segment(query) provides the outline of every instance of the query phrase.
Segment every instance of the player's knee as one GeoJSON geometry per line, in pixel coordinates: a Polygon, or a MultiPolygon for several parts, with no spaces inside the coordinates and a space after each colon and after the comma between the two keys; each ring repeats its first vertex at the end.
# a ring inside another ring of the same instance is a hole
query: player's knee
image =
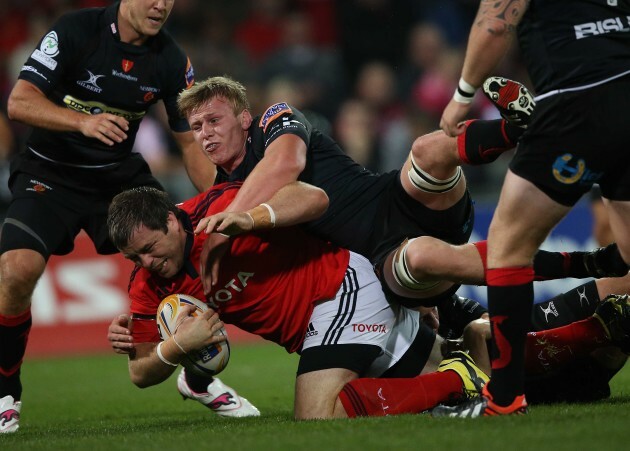
{"type": "Polygon", "coordinates": [[[28,303],[36,285],[44,270],[46,262],[43,256],[37,252],[26,249],[20,249],[6,252],[0,256],[0,289],[2,293],[10,293],[11,302],[21,303],[28,303]]]}
{"type": "Polygon", "coordinates": [[[296,404],[294,410],[294,419],[300,421],[306,420],[329,419],[334,418],[334,407],[336,400],[331,400],[331,402],[321,403],[314,403],[311,405],[305,405],[304,403],[296,404]]]}
{"type": "Polygon", "coordinates": [[[433,255],[433,241],[428,237],[420,237],[404,241],[396,251],[392,263],[392,271],[397,284],[406,289],[414,291],[424,291],[435,287],[439,282],[430,278],[429,273],[431,262],[430,256],[433,255]]]}
{"type": "Polygon", "coordinates": [[[436,262],[439,257],[439,253],[441,248],[440,241],[435,238],[428,236],[421,236],[410,240],[406,250],[406,259],[411,271],[419,279],[431,277],[433,268],[436,262]]]}
{"type": "Polygon", "coordinates": [[[448,192],[455,188],[463,177],[463,172],[460,166],[453,165],[428,163],[426,158],[419,159],[414,156],[413,150],[410,154],[410,161],[408,175],[409,180],[414,187],[421,191],[434,194],[440,194],[448,192]]]}

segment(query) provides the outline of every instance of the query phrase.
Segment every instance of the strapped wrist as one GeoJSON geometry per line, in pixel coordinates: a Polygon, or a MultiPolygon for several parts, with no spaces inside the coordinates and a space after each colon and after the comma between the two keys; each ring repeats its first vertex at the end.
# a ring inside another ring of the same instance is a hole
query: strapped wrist
{"type": "Polygon", "coordinates": [[[246,213],[252,220],[253,230],[274,228],[276,224],[276,218],[275,213],[271,206],[266,203],[261,203],[260,205],[246,212],[246,213]]]}
{"type": "Polygon", "coordinates": [[[458,85],[453,96],[454,100],[459,103],[463,103],[467,104],[472,103],[477,88],[471,85],[462,78],[459,79],[458,85]]]}
{"type": "Polygon", "coordinates": [[[170,366],[176,367],[179,365],[177,364],[172,362],[165,358],[162,353],[161,348],[164,342],[162,341],[163,342],[158,343],[156,350],[157,355],[160,360],[164,363],[170,366]]]}

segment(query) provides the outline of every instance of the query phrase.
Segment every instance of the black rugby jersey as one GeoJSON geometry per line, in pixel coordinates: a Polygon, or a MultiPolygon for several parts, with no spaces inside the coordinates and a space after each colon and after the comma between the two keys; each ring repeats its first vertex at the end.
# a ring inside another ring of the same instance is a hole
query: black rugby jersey
{"type": "Polygon", "coordinates": [[[577,88],[604,81],[630,71],[630,0],[532,0],[518,28],[518,38],[524,60],[538,96],[559,89],[577,88]]]}
{"type": "Polygon", "coordinates": [[[120,42],[117,20],[119,2],[105,8],[88,8],[69,13],[61,17],[42,39],[21,70],[19,78],[31,82],[44,92],[50,100],[57,104],[86,114],[113,113],[129,119],[128,139],[109,147],[96,139],[86,137],[78,132],[60,132],[34,128],[26,146],[42,159],[72,166],[94,168],[114,166],[130,155],[140,122],[150,106],[160,99],[164,101],[172,130],[178,132],[190,130],[186,120],[179,115],[176,104],[177,94],[194,83],[193,69],[186,55],[164,29],[141,46],[120,42]]]}
{"type": "Polygon", "coordinates": [[[306,167],[299,177],[300,181],[307,182],[324,190],[330,199],[329,208],[323,216],[307,224],[307,229],[313,233],[340,246],[365,255],[374,243],[369,243],[375,220],[370,215],[376,214],[377,199],[391,184],[393,178],[397,177],[398,171],[382,175],[374,174],[351,159],[332,138],[313,128],[302,113],[286,103],[280,103],[270,106],[263,115],[254,118],[250,128],[246,146],[246,153],[243,161],[229,176],[222,168],[217,168],[216,184],[228,181],[243,181],[263,157],[266,149],[275,139],[285,134],[296,134],[307,144],[307,158],[306,167]]]}

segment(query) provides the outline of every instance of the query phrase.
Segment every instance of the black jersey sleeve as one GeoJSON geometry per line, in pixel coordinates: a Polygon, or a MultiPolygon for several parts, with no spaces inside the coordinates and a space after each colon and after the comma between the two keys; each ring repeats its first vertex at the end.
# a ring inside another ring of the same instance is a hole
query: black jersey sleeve
{"type": "MultiPolygon", "coordinates": [[[[310,141],[310,137],[312,130],[312,125],[300,111],[285,103],[276,103],[268,108],[262,115],[257,125],[263,136],[263,146],[262,153],[276,139],[280,136],[287,134],[293,134],[299,136],[305,143],[308,148],[310,141]]],[[[262,155],[257,156],[262,158],[262,155]]]]}
{"type": "Polygon", "coordinates": [[[57,21],[40,40],[37,46],[31,54],[22,68],[18,78],[32,83],[40,89],[44,94],[48,95],[65,75],[70,67],[79,57],[81,50],[92,37],[97,27],[97,14],[87,13],[86,9],[77,12],[69,13],[61,17],[57,21]]]}
{"type": "Polygon", "coordinates": [[[183,90],[188,89],[194,84],[194,69],[189,59],[184,51],[179,47],[171,36],[163,29],[164,38],[167,42],[166,48],[163,54],[164,61],[160,66],[165,73],[163,75],[166,88],[164,92],[163,99],[167,114],[170,128],[175,132],[184,132],[190,130],[188,122],[179,112],[177,105],[177,97],[183,90]]]}

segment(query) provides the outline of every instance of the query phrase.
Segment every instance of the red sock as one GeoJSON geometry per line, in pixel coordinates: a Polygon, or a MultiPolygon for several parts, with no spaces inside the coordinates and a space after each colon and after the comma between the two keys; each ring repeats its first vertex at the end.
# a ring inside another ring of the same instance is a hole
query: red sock
{"type": "Polygon", "coordinates": [[[453,394],[463,394],[462,380],[458,374],[452,371],[430,373],[412,378],[360,378],[347,383],[339,394],[339,398],[349,418],[360,416],[383,416],[410,413],[418,413],[434,407],[441,402],[448,401],[453,394]]]}
{"type": "Polygon", "coordinates": [[[529,332],[526,339],[525,368],[528,375],[541,374],[556,369],[577,357],[586,355],[605,344],[610,343],[606,333],[600,322],[594,316],[584,320],[572,323],[566,326],[537,332],[529,332]]]}
{"type": "Polygon", "coordinates": [[[482,261],[483,268],[484,272],[484,284],[486,283],[487,265],[487,240],[481,240],[483,241],[474,242],[473,244],[478,252],[482,261]]]}

